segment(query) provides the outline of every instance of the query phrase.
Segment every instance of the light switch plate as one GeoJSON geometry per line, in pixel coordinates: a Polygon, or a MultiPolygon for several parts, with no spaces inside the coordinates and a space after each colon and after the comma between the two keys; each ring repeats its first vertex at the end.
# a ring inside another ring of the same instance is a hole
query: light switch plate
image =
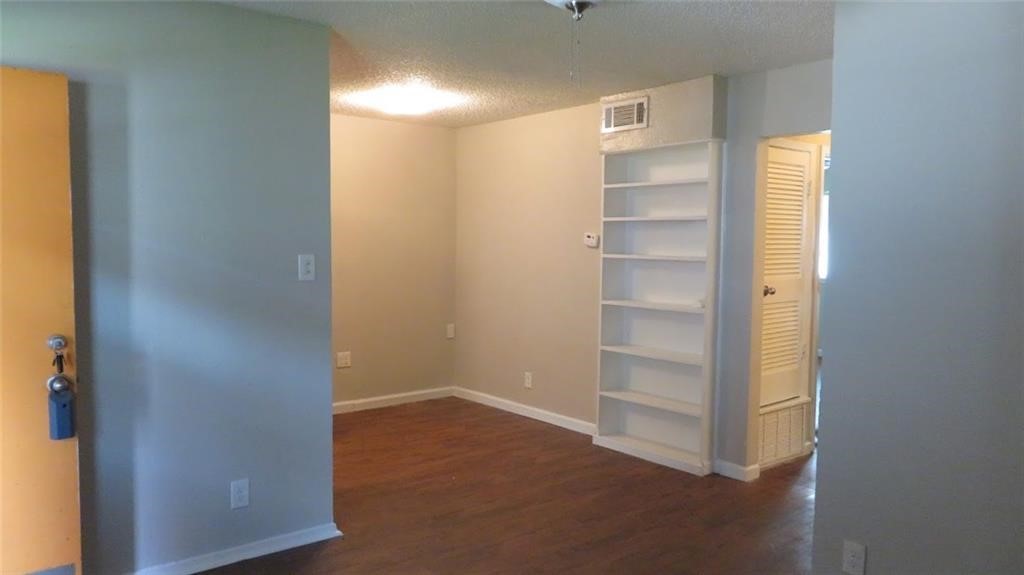
{"type": "Polygon", "coordinates": [[[600,235],[596,233],[590,232],[584,233],[584,245],[591,248],[596,248],[600,246],[600,235]]]}
{"type": "Polygon", "coordinates": [[[454,323],[448,323],[446,326],[446,339],[454,339],[456,336],[456,327],[454,323]]]}
{"type": "Polygon", "coordinates": [[[315,255],[310,254],[300,254],[298,257],[298,281],[314,281],[316,277],[315,255]]]}
{"type": "Polygon", "coordinates": [[[248,506],[250,497],[250,487],[248,478],[235,480],[230,483],[230,508],[234,510],[248,506]]]}
{"type": "Polygon", "coordinates": [[[350,351],[343,351],[337,352],[336,359],[336,367],[339,369],[352,367],[352,360],[350,351]]]}

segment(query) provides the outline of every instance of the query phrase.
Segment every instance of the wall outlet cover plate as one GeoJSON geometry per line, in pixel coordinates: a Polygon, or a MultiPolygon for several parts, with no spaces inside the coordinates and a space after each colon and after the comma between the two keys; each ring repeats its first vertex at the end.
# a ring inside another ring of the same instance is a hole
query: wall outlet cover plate
{"type": "Polygon", "coordinates": [[[851,540],[843,540],[842,568],[843,575],[865,575],[866,551],[865,545],[851,540]]]}

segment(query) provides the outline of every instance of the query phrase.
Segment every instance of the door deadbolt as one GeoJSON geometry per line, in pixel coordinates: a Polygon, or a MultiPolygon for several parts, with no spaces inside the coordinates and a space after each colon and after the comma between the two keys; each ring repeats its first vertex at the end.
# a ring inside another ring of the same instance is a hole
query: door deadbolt
{"type": "Polygon", "coordinates": [[[67,348],[68,342],[66,336],[55,334],[48,337],[47,344],[48,348],[55,352],[62,352],[67,348]]]}

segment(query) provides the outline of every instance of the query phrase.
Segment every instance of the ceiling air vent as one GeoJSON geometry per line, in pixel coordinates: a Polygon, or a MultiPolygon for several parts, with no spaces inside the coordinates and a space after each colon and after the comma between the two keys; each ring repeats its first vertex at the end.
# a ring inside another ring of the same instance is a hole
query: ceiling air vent
{"type": "Polygon", "coordinates": [[[602,133],[610,133],[648,127],[648,106],[649,98],[645,96],[638,98],[630,99],[603,105],[603,114],[602,133]]]}

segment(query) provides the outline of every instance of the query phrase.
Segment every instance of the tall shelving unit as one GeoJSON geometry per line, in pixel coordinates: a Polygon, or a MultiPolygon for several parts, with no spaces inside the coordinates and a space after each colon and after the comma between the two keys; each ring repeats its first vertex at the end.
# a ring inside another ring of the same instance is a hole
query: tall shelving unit
{"type": "Polygon", "coordinates": [[[600,321],[600,358],[598,392],[598,430],[593,443],[701,476],[711,472],[713,397],[716,333],[716,307],[722,144],[717,138],[604,154],[602,275],[600,321]]]}

